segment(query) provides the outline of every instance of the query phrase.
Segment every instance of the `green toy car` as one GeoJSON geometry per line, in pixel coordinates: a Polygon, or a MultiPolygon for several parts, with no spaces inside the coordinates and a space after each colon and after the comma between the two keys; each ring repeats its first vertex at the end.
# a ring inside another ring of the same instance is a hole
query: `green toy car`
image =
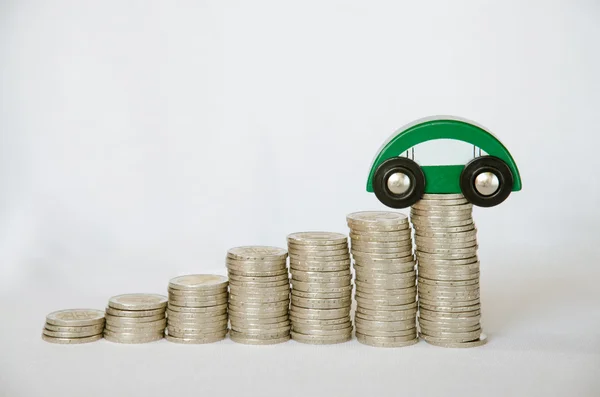
{"type": "Polygon", "coordinates": [[[521,180],[518,169],[511,155],[504,145],[490,132],[473,122],[452,117],[436,117],[422,119],[408,125],[395,132],[378,153],[373,162],[367,182],[367,192],[374,192],[377,198],[385,205],[392,208],[406,208],[417,202],[425,193],[436,194],[462,193],[469,202],[479,207],[491,207],[502,203],[514,191],[521,191],[521,180]],[[414,146],[420,143],[438,139],[451,139],[471,143],[474,147],[474,158],[465,165],[439,165],[421,166],[407,156],[411,148],[414,156],[414,146]],[[475,156],[475,147],[484,151],[487,155],[475,156]],[[406,153],[407,157],[400,157],[406,153]]]}

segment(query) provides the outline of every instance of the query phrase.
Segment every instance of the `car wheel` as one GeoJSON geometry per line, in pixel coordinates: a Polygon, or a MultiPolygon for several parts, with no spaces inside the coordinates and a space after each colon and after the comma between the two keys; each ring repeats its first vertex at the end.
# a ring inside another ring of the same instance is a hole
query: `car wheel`
{"type": "Polygon", "coordinates": [[[396,157],[384,161],[377,169],[374,175],[373,184],[373,189],[376,196],[380,202],[389,207],[398,209],[408,207],[420,200],[425,190],[425,176],[420,166],[412,160],[402,157],[396,157]]]}
{"type": "Polygon", "coordinates": [[[510,194],[513,188],[514,179],[511,171],[507,164],[499,158],[491,156],[483,156],[472,160],[466,165],[461,174],[460,179],[460,185],[462,192],[466,199],[474,205],[482,207],[490,207],[495,206],[503,202],[510,194]]]}

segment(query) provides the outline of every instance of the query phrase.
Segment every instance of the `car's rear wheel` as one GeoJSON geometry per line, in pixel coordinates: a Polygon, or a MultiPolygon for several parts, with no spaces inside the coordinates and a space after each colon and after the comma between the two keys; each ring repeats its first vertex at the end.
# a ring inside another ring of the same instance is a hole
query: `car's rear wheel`
{"type": "Polygon", "coordinates": [[[374,175],[373,184],[374,193],[381,203],[392,208],[405,208],[410,206],[420,200],[425,190],[425,176],[420,166],[415,162],[407,158],[400,157],[396,157],[384,161],[377,169],[374,175]]]}
{"type": "Polygon", "coordinates": [[[495,206],[503,202],[510,194],[513,188],[514,180],[511,170],[506,163],[497,157],[489,156],[482,156],[471,161],[466,165],[461,174],[460,181],[460,185],[462,192],[466,199],[474,205],[482,207],[490,207],[495,206]]]}

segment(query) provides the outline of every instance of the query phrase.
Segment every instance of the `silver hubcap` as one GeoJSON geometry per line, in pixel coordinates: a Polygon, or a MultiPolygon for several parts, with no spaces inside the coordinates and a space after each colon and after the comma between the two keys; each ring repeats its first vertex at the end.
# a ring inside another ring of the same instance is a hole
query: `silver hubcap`
{"type": "Polygon", "coordinates": [[[400,195],[406,193],[410,189],[411,183],[410,178],[405,174],[401,172],[397,172],[389,176],[387,182],[387,186],[390,192],[394,194],[400,195]]]}
{"type": "Polygon", "coordinates": [[[498,178],[494,173],[490,172],[483,172],[476,176],[474,184],[476,189],[481,195],[488,196],[493,194],[497,192],[500,186],[500,182],[498,178]]]}

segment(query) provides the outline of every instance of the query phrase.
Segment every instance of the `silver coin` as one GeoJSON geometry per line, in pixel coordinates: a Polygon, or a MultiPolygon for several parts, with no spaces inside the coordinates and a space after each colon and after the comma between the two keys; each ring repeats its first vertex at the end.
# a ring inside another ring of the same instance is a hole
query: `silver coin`
{"type": "Polygon", "coordinates": [[[44,328],[42,333],[47,336],[59,338],[80,338],[93,336],[101,334],[103,330],[80,331],[78,332],[68,332],[54,331],[44,328]]]}
{"type": "Polygon", "coordinates": [[[439,325],[434,327],[426,326],[421,323],[419,327],[424,335],[428,335],[428,332],[467,332],[476,331],[481,329],[481,325],[477,324],[472,326],[463,326],[451,325],[453,326],[445,325],[439,325]]]}
{"type": "Polygon", "coordinates": [[[323,326],[327,327],[328,326],[339,325],[349,323],[351,323],[351,319],[349,315],[344,316],[340,318],[332,319],[308,319],[294,316],[293,314],[290,314],[290,321],[294,324],[305,326],[323,326]]]}
{"type": "Polygon", "coordinates": [[[433,194],[425,193],[419,202],[430,200],[447,200],[464,199],[464,195],[461,193],[453,193],[433,194]]]}
{"type": "Polygon", "coordinates": [[[476,227],[471,217],[464,219],[450,219],[438,218],[440,219],[432,218],[421,218],[414,216],[416,217],[411,218],[412,223],[416,230],[420,230],[423,228],[430,229],[430,230],[435,228],[440,229],[447,230],[445,231],[451,230],[454,228],[463,227],[467,227],[471,228],[476,227]]]}
{"type": "Polygon", "coordinates": [[[348,245],[346,240],[345,242],[339,244],[333,245],[299,245],[288,242],[288,253],[317,252],[315,251],[322,252],[327,252],[341,250],[347,250],[348,245]]]}
{"type": "Polygon", "coordinates": [[[263,277],[278,276],[289,273],[288,272],[287,268],[283,267],[281,269],[273,271],[256,271],[258,272],[250,271],[239,271],[231,269],[228,269],[229,276],[234,276],[257,277],[263,277]]]}
{"type": "Polygon", "coordinates": [[[449,299],[444,299],[437,297],[432,297],[421,294],[419,296],[419,301],[426,305],[434,306],[438,305],[442,305],[450,307],[455,307],[470,306],[475,305],[480,303],[479,298],[469,300],[449,299]]]}
{"type": "Polygon", "coordinates": [[[275,263],[265,262],[257,262],[255,263],[247,262],[240,264],[230,262],[232,261],[227,261],[226,265],[229,273],[230,272],[246,274],[262,272],[276,272],[280,271],[285,270],[287,266],[287,262],[283,261],[275,263]]]}
{"type": "Polygon", "coordinates": [[[372,231],[374,232],[356,230],[358,231],[351,230],[349,235],[351,244],[359,242],[368,243],[402,243],[411,240],[411,228],[405,228],[405,229],[394,231],[386,231],[382,232],[372,231]]]}
{"type": "Polygon", "coordinates": [[[368,292],[371,290],[386,289],[395,289],[411,287],[416,285],[416,277],[410,277],[400,281],[395,281],[393,280],[389,281],[385,280],[373,280],[368,282],[360,281],[359,280],[355,281],[356,286],[363,291],[368,292]]]}
{"type": "Polygon", "coordinates": [[[182,338],[174,337],[166,334],[165,338],[169,341],[174,343],[187,344],[203,344],[214,343],[225,339],[225,335],[209,338],[189,338],[191,337],[182,338]]]}
{"type": "Polygon", "coordinates": [[[336,277],[350,276],[351,272],[350,267],[342,270],[336,271],[302,271],[294,269],[291,269],[291,273],[294,275],[298,275],[309,278],[313,277],[313,278],[336,277]]]}
{"type": "Polygon", "coordinates": [[[362,211],[349,214],[346,217],[347,222],[356,225],[374,226],[383,225],[397,225],[408,224],[408,217],[404,214],[398,212],[386,211],[362,211]]]}
{"type": "Polygon", "coordinates": [[[351,246],[351,247],[356,248],[372,248],[377,249],[396,248],[400,248],[404,249],[408,246],[412,247],[412,242],[409,238],[405,240],[388,242],[374,241],[368,241],[353,240],[351,246]]]}
{"type": "MultiPolygon", "coordinates": [[[[306,255],[296,255],[294,254],[290,255],[290,259],[294,261],[317,262],[322,261],[320,262],[328,261],[326,262],[336,261],[349,260],[350,254],[348,250],[344,250],[344,252],[337,255],[328,256],[306,255]]],[[[338,252],[340,251],[335,251],[338,252]]]]}
{"type": "Polygon", "coordinates": [[[454,307],[442,304],[436,304],[432,305],[421,302],[419,302],[419,307],[424,309],[433,311],[450,313],[467,312],[478,310],[482,307],[479,303],[469,306],[462,306],[454,307]]]}
{"type": "Polygon", "coordinates": [[[292,297],[292,303],[297,307],[302,307],[312,309],[312,308],[331,309],[335,308],[348,307],[352,304],[352,298],[332,299],[314,299],[306,298],[292,297]]]}
{"type": "Polygon", "coordinates": [[[423,210],[424,209],[417,209],[413,207],[410,212],[411,216],[430,217],[436,217],[440,218],[445,217],[451,218],[464,217],[472,217],[472,208],[460,209],[462,208],[448,207],[442,208],[442,207],[423,210]]]}
{"type": "Polygon", "coordinates": [[[453,348],[464,348],[477,347],[485,345],[487,341],[486,335],[482,334],[478,340],[467,342],[449,342],[436,340],[436,339],[424,336],[423,339],[428,343],[432,345],[440,347],[453,348]]]}
{"type": "Polygon", "coordinates": [[[416,300],[417,294],[416,292],[400,293],[396,294],[380,295],[368,294],[357,292],[355,296],[356,301],[364,304],[368,304],[372,305],[378,303],[385,305],[391,305],[404,304],[401,302],[410,302],[416,300]]]}
{"type": "Polygon", "coordinates": [[[428,260],[423,260],[419,261],[419,268],[422,268],[426,270],[429,268],[433,270],[447,270],[445,269],[454,270],[470,270],[479,269],[480,263],[476,258],[472,258],[470,263],[459,264],[443,263],[433,263],[426,261],[428,260]]]}
{"type": "Polygon", "coordinates": [[[307,344],[315,344],[319,345],[343,343],[352,340],[352,333],[337,335],[324,336],[322,335],[306,335],[301,333],[293,332],[292,331],[291,336],[294,341],[307,344]]]}
{"type": "Polygon", "coordinates": [[[289,292],[285,294],[272,295],[259,296],[261,295],[231,295],[230,302],[237,302],[258,303],[272,303],[285,301],[289,301],[290,297],[289,292]]]}
{"type": "Polygon", "coordinates": [[[391,281],[396,282],[401,282],[405,281],[409,279],[411,280],[416,277],[417,274],[415,270],[411,270],[403,273],[396,273],[388,274],[373,272],[368,272],[356,271],[356,280],[367,283],[374,282],[374,283],[381,282],[391,281]]]}
{"type": "Polygon", "coordinates": [[[237,343],[243,344],[256,345],[264,345],[284,343],[290,340],[290,334],[278,338],[260,339],[248,337],[244,334],[234,334],[233,331],[230,335],[231,340],[237,343]]]}
{"type": "Polygon", "coordinates": [[[144,317],[123,317],[108,315],[106,315],[106,323],[115,325],[116,324],[135,324],[142,323],[153,322],[165,319],[165,312],[157,315],[144,317]]]}
{"type": "Polygon", "coordinates": [[[412,205],[412,208],[423,209],[442,207],[446,206],[457,207],[462,207],[460,206],[469,207],[473,206],[464,198],[459,198],[457,199],[443,199],[437,200],[435,199],[421,200],[416,203],[412,205]]]}
{"type": "Polygon", "coordinates": [[[237,301],[229,301],[229,309],[236,308],[243,310],[252,310],[269,311],[267,310],[276,311],[288,307],[290,301],[291,300],[287,299],[282,301],[276,302],[263,302],[255,303],[257,302],[237,301]]]}
{"type": "Polygon", "coordinates": [[[319,265],[299,265],[292,262],[290,264],[290,272],[298,271],[309,272],[333,272],[344,271],[350,269],[350,261],[347,261],[347,263],[340,265],[332,265],[327,263],[319,265]]]}
{"type": "Polygon", "coordinates": [[[209,313],[208,315],[193,313],[189,313],[169,312],[167,318],[169,322],[176,321],[187,321],[210,322],[215,321],[226,320],[228,317],[227,311],[217,313],[209,313]]]}
{"type": "Polygon", "coordinates": [[[432,280],[419,276],[418,280],[418,284],[429,287],[433,286],[434,287],[457,287],[459,288],[465,286],[471,287],[472,286],[476,286],[479,284],[479,280],[477,279],[461,281],[455,281],[449,280],[451,281],[432,280]]]}
{"type": "Polygon", "coordinates": [[[290,316],[301,318],[310,319],[324,319],[322,320],[338,319],[349,315],[350,309],[348,308],[322,309],[311,309],[303,308],[292,305],[290,311],[290,316]]]}
{"type": "Polygon", "coordinates": [[[148,343],[161,340],[165,336],[159,334],[133,338],[131,337],[122,337],[118,335],[104,334],[104,338],[108,341],[116,343],[129,344],[135,344],[148,343]]]}
{"type": "Polygon", "coordinates": [[[356,332],[362,335],[376,337],[399,337],[416,338],[418,334],[417,331],[416,326],[411,329],[406,330],[392,331],[365,328],[359,327],[357,324],[356,332]]]}
{"type": "Polygon", "coordinates": [[[227,326],[223,328],[211,330],[194,331],[190,330],[181,330],[181,333],[174,328],[168,329],[167,333],[173,337],[186,338],[194,337],[199,338],[207,338],[224,337],[228,332],[227,326]]]}
{"type": "Polygon", "coordinates": [[[356,296],[356,301],[358,306],[365,308],[379,308],[383,309],[388,308],[393,311],[395,306],[401,306],[415,302],[417,298],[415,293],[410,295],[403,295],[396,297],[392,298],[378,299],[370,299],[363,296],[356,296]]]}
{"type": "Polygon", "coordinates": [[[230,289],[232,290],[237,287],[257,288],[257,289],[261,288],[265,288],[269,289],[280,286],[289,285],[289,280],[284,280],[272,282],[241,282],[230,280],[230,289]]]}
{"type": "Polygon", "coordinates": [[[110,307],[105,307],[106,314],[119,317],[148,317],[163,314],[166,309],[162,308],[151,310],[135,310],[137,311],[129,310],[122,310],[114,309],[110,307]]]}
{"type": "Polygon", "coordinates": [[[230,258],[240,260],[267,260],[265,259],[273,260],[285,258],[287,255],[287,251],[283,248],[267,246],[242,246],[232,248],[227,251],[227,256],[230,258]]]}
{"type": "Polygon", "coordinates": [[[104,323],[104,312],[100,310],[90,309],[67,309],[65,310],[56,311],[47,315],[46,319],[46,323],[58,326],[89,326],[104,323]]]}
{"type": "Polygon", "coordinates": [[[165,328],[167,323],[166,320],[162,320],[162,321],[154,323],[133,324],[125,325],[120,325],[106,324],[105,329],[109,331],[123,333],[150,333],[154,331],[158,331],[165,328]]]}
{"type": "Polygon", "coordinates": [[[430,243],[417,240],[416,243],[419,251],[423,252],[440,253],[444,253],[448,252],[453,253],[458,253],[462,250],[469,250],[469,252],[474,249],[476,251],[478,247],[477,241],[475,240],[470,241],[466,242],[454,243],[430,243]]]}
{"type": "Polygon", "coordinates": [[[472,321],[478,318],[481,318],[481,309],[467,312],[458,312],[452,313],[433,311],[421,308],[419,310],[419,316],[425,319],[432,321],[443,321],[447,320],[451,322],[459,322],[463,320],[467,320],[472,321]]]}
{"type": "Polygon", "coordinates": [[[240,324],[249,323],[272,324],[286,321],[290,318],[287,312],[285,314],[276,316],[271,315],[269,316],[260,315],[262,316],[252,315],[238,315],[234,313],[229,315],[229,319],[232,324],[236,323],[240,324]]]}
{"type": "Polygon", "coordinates": [[[421,251],[417,249],[416,252],[417,261],[423,259],[427,261],[432,260],[458,260],[472,258],[476,256],[476,252],[458,253],[450,253],[452,252],[444,253],[430,253],[421,251]]]}
{"type": "Polygon", "coordinates": [[[433,342],[442,343],[462,343],[469,342],[478,341],[481,334],[481,330],[477,332],[465,337],[439,337],[422,334],[420,335],[424,340],[433,342]]]}
{"type": "Polygon", "coordinates": [[[276,336],[282,336],[290,332],[291,324],[273,328],[265,328],[259,325],[252,328],[248,328],[248,326],[239,324],[232,324],[232,330],[236,332],[241,333],[248,335],[260,335],[261,337],[276,336]]]}
{"type": "Polygon", "coordinates": [[[204,302],[226,299],[228,296],[228,291],[223,292],[218,294],[212,295],[205,295],[183,294],[174,294],[170,292],[168,294],[170,300],[194,300],[204,302]]]}
{"type": "Polygon", "coordinates": [[[454,247],[451,248],[441,247],[419,246],[417,253],[417,257],[424,257],[423,253],[424,254],[435,254],[444,255],[445,257],[469,254],[473,256],[477,254],[478,246],[477,244],[469,247],[460,248],[454,247]]]}
{"type": "Polygon", "coordinates": [[[168,293],[169,296],[182,297],[192,297],[202,299],[202,298],[207,299],[225,294],[228,292],[228,287],[224,287],[226,288],[222,288],[210,290],[199,290],[195,291],[189,290],[180,290],[169,288],[168,293]]]}
{"type": "Polygon", "coordinates": [[[429,273],[419,272],[419,279],[425,279],[433,281],[449,282],[451,281],[456,282],[478,281],[480,273],[474,273],[474,274],[458,276],[456,275],[449,275],[433,274],[429,273]]]}
{"type": "Polygon", "coordinates": [[[352,296],[352,291],[337,292],[331,293],[308,293],[296,290],[292,290],[291,296],[294,297],[304,298],[319,299],[335,299],[348,298],[352,296]]]}
{"type": "Polygon", "coordinates": [[[291,282],[292,286],[298,282],[309,284],[316,286],[324,285],[327,286],[350,285],[352,280],[352,276],[351,275],[339,277],[328,277],[320,278],[310,277],[305,277],[299,274],[292,274],[291,282]]]}
{"type": "Polygon", "coordinates": [[[206,301],[190,299],[181,300],[175,299],[171,299],[171,302],[175,305],[186,307],[211,307],[215,306],[220,305],[227,302],[227,298],[222,298],[222,299],[210,301],[206,301]]]}
{"type": "Polygon", "coordinates": [[[103,334],[100,334],[92,336],[77,338],[63,338],[53,337],[43,334],[42,335],[42,339],[47,342],[59,344],[80,344],[93,342],[103,338],[103,334]]]}
{"type": "Polygon", "coordinates": [[[418,246],[420,242],[420,244],[431,245],[435,246],[436,245],[461,244],[464,244],[477,241],[477,236],[474,234],[470,236],[465,236],[443,237],[430,237],[415,235],[415,240],[418,246]]]}
{"type": "Polygon", "coordinates": [[[416,321],[416,310],[396,311],[368,311],[374,313],[390,313],[388,314],[367,314],[363,313],[364,309],[360,311],[356,310],[355,316],[355,320],[360,319],[370,321],[400,321],[407,320],[416,321]]]}
{"type": "Polygon", "coordinates": [[[243,282],[273,282],[280,281],[288,279],[288,275],[289,274],[285,273],[280,275],[274,276],[263,276],[259,277],[251,276],[238,276],[230,275],[230,281],[243,282]]]}
{"type": "Polygon", "coordinates": [[[173,278],[169,282],[169,288],[186,291],[189,290],[193,291],[200,290],[207,290],[222,289],[227,287],[228,283],[228,278],[220,275],[198,274],[193,274],[189,275],[185,275],[173,278]]]}
{"type": "Polygon", "coordinates": [[[347,236],[343,234],[330,232],[322,232],[316,231],[314,232],[302,232],[292,233],[287,236],[288,243],[292,243],[298,245],[335,245],[347,242],[347,236]]]}
{"type": "Polygon", "coordinates": [[[336,289],[341,288],[342,290],[347,287],[351,285],[351,281],[349,278],[345,278],[337,282],[327,282],[329,283],[321,282],[306,282],[292,279],[291,284],[293,289],[300,290],[306,292],[311,292],[310,290],[314,288],[317,289],[324,289],[331,288],[333,291],[323,291],[326,292],[336,292],[335,288],[336,289]]]}
{"type": "Polygon", "coordinates": [[[410,318],[405,320],[391,321],[383,321],[365,320],[359,317],[355,317],[355,324],[357,328],[363,328],[376,330],[395,331],[400,331],[411,330],[416,327],[416,318],[410,318]]]}
{"type": "Polygon", "coordinates": [[[166,296],[155,294],[134,293],[136,294],[126,294],[114,296],[109,299],[108,305],[114,309],[129,310],[152,310],[166,307],[168,300],[166,296]]]}
{"type": "Polygon", "coordinates": [[[292,331],[309,335],[315,333],[312,331],[331,331],[335,334],[336,333],[332,331],[342,331],[345,333],[348,329],[352,327],[352,323],[349,318],[348,321],[344,323],[332,324],[327,325],[321,324],[309,324],[298,322],[292,322],[292,331]]]}
{"type": "Polygon", "coordinates": [[[207,307],[190,307],[180,306],[176,305],[171,302],[169,302],[168,306],[168,310],[175,312],[188,313],[217,313],[227,309],[227,303],[221,304],[215,306],[207,307]]]}
{"type": "Polygon", "coordinates": [[[51,331],[60,332],[70,332],[75,333],[84,332],[97,331],[102,332],[106,323],[103,322],[97,325],[85,326],[72,326],[74,327],[66,326],[58,326],[46,323],[45,328],[51,331]]]}
{"type": "Polygon", "coordinates": [[[283,293],[289,291],[290,287],[289,283],[282,283],[282,285],[273,287],[265,288],[259,288],[251,286],[238,286],[236,285],[230,286],[230,295],[250,295],[257,294],[261,295],[268,294],[276,294],[283,293]]]}
{"type": "Polygon", "coordinates": [[[337,336],[351,334],[353,330],[352,323],[348,323],[345,328],[331,329],[325,329],[322,327],[318,328],[312,327],[303,327],[298,324],[293,324],[292,327],[294,333],[299,333],[304,335],[325,336],[337,336]]]}
{"type": "Polygon", "coordinates": [[[408,342],[413,340],[417,338],[417,336],[410,335],[402,336],[372,336],[363,334],[359,332],[356,332],[357,340],[358,338],[369,339],[372,341],[386,342],[390,343],[401,342],[408,342]]]}
{"type": "Polygon", "coordinates": [[[358,334],[356,335],[358,340],[362,344],[374,347],[389,348],[394,348],[405,347],[413,345],[419,342],[417,337],[409,341],[398,341],[394,342],[390,341],[386,341],[387,338],[376,339],[358,334]]]}
{"type": "Polygon", "coordinates": [[[455,322],[449,321],[433,321],[418,317],[418,323],[423,326],[432,328],[437,326],[442,327],[450,327],[454,325],[461,326],[459,327],[474,326],[480,324],[480,323],[478,318],[469,321],[465,320],[460,322],[454,321],[455,322]]]}
{"type": "Polygon", "coordinates": [[[477,229],[473,227],[471,230],[462,231],[456,232],[448,232],[443,230],[435,231],[431,231],[426,229],[422,229],[418,231],[415,231],[415,238],[419,239],[429,239],[433,240],[438,239],[465,239],[469,238],[476,239],[477,233],[477,229]]]}
{"type": "Polygon", "coordinates": [[[382,267],[374,267],[364,266],[356,264],[354,266],[356,274],[379,274],[383,275],[390,274],[401,274],[409,272],[413,272],[415,269],[415,262],[408,262],[402,266],[391,265],[386,268],[382,267]]]}
{"type": "Polygon", "coordinates": [[[376,257],[381,257],[381,255],[397,257],[403,257],[412,255],[412,246],[408,246],[401,248],[388,248],[380,249],[374,248],[356,247],[352,246],[351,253],[354,255],[359,254],[359,256],[372,255],[376,255],[376,257]]]}
{"type": "Polygon", "coordinates": [[[430,293],[434,293],[438,291],[442,293],[462,293],[475,292],[479,292],[480,289],[479,284],[468,285],[464,286],[434,286],[421,283],[418,279],[418,286],[419,290],[430,293]]]}

